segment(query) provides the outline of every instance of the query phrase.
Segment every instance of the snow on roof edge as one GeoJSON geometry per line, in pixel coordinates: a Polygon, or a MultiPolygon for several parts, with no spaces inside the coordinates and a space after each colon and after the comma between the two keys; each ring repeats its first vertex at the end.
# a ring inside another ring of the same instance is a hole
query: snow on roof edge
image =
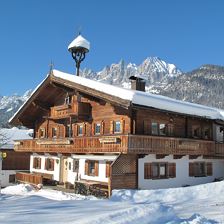
{"type": "Polygon", "coordinates": [[[178,113],[191,115],[205,118],[210,119],[224,120],[224,111],[220,109],[192,103],[178,100],[174,99],[168,97],[145,92],[131,90],[107,84],[92,80],[70,74],[62,72],[57,70],[53,70],[53,76],[79,84],[109,94],[120,98],[126,100],[132,101],[133,104],[135,104],[164,110],[178,113]]]}

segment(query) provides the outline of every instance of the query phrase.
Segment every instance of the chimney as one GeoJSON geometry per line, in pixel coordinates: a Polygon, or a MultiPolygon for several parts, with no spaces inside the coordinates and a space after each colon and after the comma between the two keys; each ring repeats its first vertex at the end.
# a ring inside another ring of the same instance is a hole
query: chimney
{"type": "Polygon", "coordinates": [[[142,78],[135,76],[131,76],[132,77],[129,77],[130,82],[131,80],[131,88],[132,90],[136,90],[145,92],[145,80],[142,78]]]}

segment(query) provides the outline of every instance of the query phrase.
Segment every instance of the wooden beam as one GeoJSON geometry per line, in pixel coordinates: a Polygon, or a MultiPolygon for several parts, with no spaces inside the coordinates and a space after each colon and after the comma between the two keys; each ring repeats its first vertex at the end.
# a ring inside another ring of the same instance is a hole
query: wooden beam
{"type": "Polygon", "coordinates": [[[180,159],[184,156],[186,155],[173,155],[173,159],[180,159]]]}
{"type": "Polygon", "coordinates": [[[189,159],[191,160],[192,159],[196,159],[201,156],[199,155],[189,155],[189,159]]]}
{"type": "Polygon", "coordinates": [[[38,108],[44,111],[48,111],[47,112],[50,110],[50,106],[53,106],[48,104],[47,104],[38,100],[34,100],[32,103],[33,106],[38,108]]]}
{"type": "Polygon", "coordinates": [[[169,155],[165,154],[156,154],[156,159],[163,159],[167,156],[169,155]]]}

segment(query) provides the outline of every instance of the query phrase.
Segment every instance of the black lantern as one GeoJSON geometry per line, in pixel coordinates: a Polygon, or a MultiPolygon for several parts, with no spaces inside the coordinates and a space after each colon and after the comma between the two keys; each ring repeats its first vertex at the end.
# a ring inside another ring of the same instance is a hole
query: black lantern
{"type": "Polygon", "coordinates": [[[68,49],[71,52],[72,56],[76,63],[76,75],[79,76],[79,70],[81,62],[85,59],[85,54],[89,52],[90,46],[90,45],[89,41],[88,41],[79,34],[77,38],[76,38],[69,44],[68,49]]]}

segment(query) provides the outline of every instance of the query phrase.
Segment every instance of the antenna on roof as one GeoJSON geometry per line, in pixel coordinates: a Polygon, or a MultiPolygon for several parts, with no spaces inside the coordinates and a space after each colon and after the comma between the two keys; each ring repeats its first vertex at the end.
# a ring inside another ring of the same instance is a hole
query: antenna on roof
{"type": "Polygon", "coordinates": [[[53,73],[53,69],[54,65],[52,59],[49,65],[49,74],[52,75],[53,73]]]}

